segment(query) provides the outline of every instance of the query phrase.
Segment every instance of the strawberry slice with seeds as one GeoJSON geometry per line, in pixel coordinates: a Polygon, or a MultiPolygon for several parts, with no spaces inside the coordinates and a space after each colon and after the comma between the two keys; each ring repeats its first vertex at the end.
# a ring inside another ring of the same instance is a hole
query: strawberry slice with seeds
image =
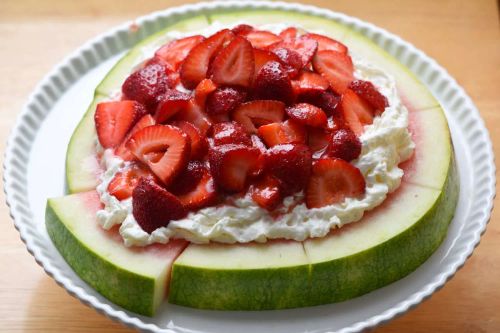
{"type": "Polygon", "coordinates": [[[341,94],[346,90],[354,78],[353,73],[354,69],[351,57],[345,53],[329,50],[324,50],[322,51],[318,51],[314,57],[312,63],[315,70],[326,78],[329,82],[331,87],[336,93],[341,94]]]}
{"type": "Polygon", "coordinates": [[[271,61],[281,62],[279,61],[281,61],[277,55],[272,52],[267,50],[263,50],[254,48],[253,50],[254,56],[254,62],[255,66],[254,73],[254,80],[262,67],[267,63],[271,61]]]}
{"type": "Polygon", "coordinates": [[[217,185],[218,186],[228,192],[238,192],[244,190],[249,176],[258,166],[260,153],[258,149],[244,145],[227,144],[225,145],[215,146],[210,148],[209,153],[209,161],[211,173],[217,185]]]}
{"type": "Polygon", "coordinates": [[[320,128],[310,128],[308,132],[308,145],[313,153],[313,158],[317,158],[321,157],[326,150],[332,139],[332,133],[328,130],[320,128]]]}
{"type": "Polygon", "coordinates": [[[320,34],[310,33],[305,34],[305,37],[306,36],[317,41],[318,43],[318,51],[330,50],[335,51],[342,53],[347,53],[348,49],[345,45],[338,41],[320,34]]]}
{"type": "Polygon", "coordinates": [[[187,56],[191,50],[193,48],[200,43],[205,40],[205,37],[198,35],[188,37],[174,40],[166,44],[156,51],[155,56],[160,58],[164,60],[172,71],[177,71],[180,65],[184,60],[187,56]]]}
{"type": "Polygon", "coordinates": [[[268,31],[255,30],[247,32],[244,36],[251,44],[255,48],[262,49],[266,49],[273,45],[274,45],[282,41],[282,38],[268,31]]]}
{"type": "Polygon", "coordinates": [[[180,78],[183,86],[189,89],[194,89],[203,79],[207,78],[207,73],[210,63],[225,43],[233,39],[234,35],[229,29],[223,29],[195,46],[191,50],[180,67],[180,78]]]}
{"type": "Polygon", "coordinates": [[[321,108],[327,115],[333,115],[340,114],[338,107],[340,103],[340,97],[330,91],[325,91],[318,94],[302,94],[299,99],[300,101],[309,103],[316,106],[321,108]]]}
{"type": "Polygon", "coordinates": [[[114,153],[121,158],[126,161],[131,161],[135,159],[135,157],[126,146],[126,144],[132,135],[144,128],[150,126],[155,125],[154,118],[149,114],[147,114],[141,118],[128,133],[125,137],[121,144],[116,148],[114,153]]]}
{"type": "Polygon", "coordinates": [[[294,143],[305,143],[307,135],[306,131],[304,127],[298,123],[290,119],[289,119],[284,122],[280,123],[273,123],[266,125],[260,126],[258,130],[258,134],[269,148],[279,144],[294,143]]]}
{"type": "Polygon", "coordinates": [[[148,169],[141,165],[136,163],[132,163],[128,168],[124,170],[117,173],[108,185],[107,189],[110,194],[114,196],[119,200],[124,200],[132,196],[133,190],[139,181],[141,177],[149,178],[153,180],[156,178],[148,169]]]}
{"type": "Polygon", "coordinates": [[[297,144],[282,144],[276,145],[269,149],[265,154],[265,172],[277,178],[281,183],[284,194],[291,194],[301,190],[306,186],[311,172],[312,158],[311,152],[308,146],[295,143],[297,144]]]}
{"type": "Polygon", "coordinates": [[[206,101],[206,113],[211,116],[220,115],[227,115],[237,107],[244,102],[246,96],[246,92],[240,89],[235,88],[231,87],[219,87],[212,93],[208,97],[206,101]]]}
{"type": "Polygon", "coordinates": [[[202,111],[201,107],[192,99],[188,102],[188,107],[182,112],[177,113],[174,117],[174,120],[186,121],[193,124],[200,132],[202,135],[206,135],[212,125],[211,121],[207,118],[206,114],[202,111]]]}
{"type": "Polygon", "coordinates": [[[160,124],[166,122],[172,118],[176,114],[186,109],[191,98],[189,94],[173,89],[168,89],[166,93],[162,95],[158,98],[159,102],[155,114],[155,118],[156,122],[160,124]]]}
{"type": "Polygon", "coordinates": [[[213,126],[213,143],[215,146],[227,144],[240,144],[250,146],[252,146],[252,141],[250,137],[243,127],[239,123],[233,122],[221,122],[223,123],[218,123],[213,126]]]}
{"type": "Polygon", "coordinates": [[[186,177],[193,177],[197,179],[196,183],[194,183],[194,187],[190,190],[179,193],[173,192],[184,206],[188,210],[197,210],[201,208],[206,207],[215,203],[218,196],[213,178],[206,166],[202,165],[196,168],[196,175],[194,175],[189,171],[180,175],[179,178],[186,177]]]}
{"type": "Polygon", "coordinates": [[[167,186],[186,165],[189,159],[190,153],[190,139],[188,135],[178,128],[168,125],[154,125],[145,128],[132,135],[126,145],[129,150],[141,161],[146,164],[161,181],[167,186]]]}
{"type": "Polygon", "coordinates": [[[166,92],[169,87],[169,83],[170,81],[168,77],[169,70],[161,61],[155,61],[150,63],[128,76],[122,86],[122,92],[126,99],[136,100],[146,106],[150,110],[154,110],[156,106],[158,97],[166,92]]]}
{"type": "Polygon", "coordinates": [[[359,169],[344,160],[338,159],[320,159],[314,163],[311,176],[306,191],[306,204],[308,208],[318,208],[342,202],[347,198],[354,198],[359,197],[365,193],[366,184],[363,176],[359,169]]]}
{"type": "Polygon", "coordinates": [[[283,65],[285,65],[290,78],[296,77],[303,66],[303,61],[301,56],[298,52],[291,50],[287,48],[278,47],[273,49],[273,53],[277,55],[283,65]]]}
{"type": "Polygon", "coordinates": [[[275,61],[269,61],[259,71],[254,81],[253,88],[254,98],[259,99],[280,100],[287,104],[291,103],[294,98],[292,85],[286,67],[279,62],[275,61]]]}
{"type": "Polygon", "coordinates": [[[269,211],[272,211],[278,207],[281,202],[282,198],[281,194],[280,183],[277,179],[271,176],[267,176],[262,179],[258,181],[250,187],[249,192],[251,194],[252,200],[258,204],[261,207],[269,211]]]}
{"type": "Polygon", "coordinates": [[[332,137],[330,141],[327,149],[324,156],[335,158],[339,158],[349,162],[359,157],[362,148],[362,144],[354,132],[349,129],[339,129],[333,133],[332,137]]]}
{"type": "Polygon", "coordinates": [[[295,27],[288,27],[280,32],[279,35],[283,40],[292,40],[296,38],[297,36],[298,31],[297,30],[295,27]]]}
{"type": "Polygon", "coordinates": [[[224,85],[247,87],[251,85],[254,74],[254,61],[253,48],[249,41],[242,37],[236,36],[216,57],[211,65],[212,80],[217,84],[224,85]]]}
{"type": "Polygon", "coordinates": [[[274,47],[285,48],[292,50],[298,53],[301,57],[302,63],[302,67],[306,66],[311,60],[315,54],[318,48],[318,42],[315,40],[305,35],[292,39],[286,39],[281,43],[274,46],[274,47]]]}
{"type": "Polygon", "coordinates": [[[112,148],[118,146],[123,140],[127,133],[138,120],[147,113],[146,109],[138,102],[129,100],[124,101],[102,102],[97,105],[94,117],[95,125],[99,141],[102,147],[107,148],[112,148]]]}
{"type": "Polygon", "coordinates": [[[168,186],[168,190],[173,194],[177,196],[185,194],[190,192],[194,190],[202,178],[204,171],[203,171],[206,167],[203,162],[199,161],[190,161],[184,170],[182,170],[173,182],[168,186]]]}
{"type": "Polygon", "coordinates": [[[325,91],[329,88],[329,83],[324,77],[319,74],[313,72],[307,71],[301,71],[299,75],[295,79],[291,81],[293,90],[295,96],[298,97],[302,95],[313,98],[319,95],[325,91]]]}
{"type": "Polygon", "coordinates": [[[232,117],[236,122],[240,123],[249,134],[253,134],[257,132],[257,127],[271,123],[283,121],[285,114],[285,106],[281,101],[267,100],[254,100],[254,101],[243,103],[233,112],[232,117]]]}
{"type": "Polygon", "coordinates": [[[325,113],[322,109],[310,104],[306,103],[299,103],[288,107],[285,109],[288,116],[292,119],[304,125],[315,127],[327,127],[327,117],[325,113]]]}
{"type": "Polygon", "coordinates": [[[190,160],[199,160],[203,159],[206,154],[208,150],[208,141],[206,137],[200,131],[200,130],[190,123],[185,121],[173,121],[170,125],[177,127],[187,134],[190,139],[191,147],[190,160]]]}
{"type": "Polygon", "coordinates": [[[141,178],[138,184],[134,189],[132,195],[132,212],[134,217],[143,230],[150,233],[161,227],[166,227],[171,220],[177,220],[187,216],[187,211],[179,200],[172,194],[157,184],[153,180],[146,178],[141,178]]]}
{"type": "Polygon", "coordinates": [[[378,115],[382,113],[388,105],[387,98],[379,92],[371,82],[360,80],[353,80],[349,86],[350,89],[372,106],[376,115],[378,115]]]}
{"type": "Polygon", "coordinates": [[[250,26],[252,25],[243,24],[239,24],[231,29],[232,32],[236,35],[243,35],[243,36],[254,30],[254,27],[250,26]]]}
{"type": "Polygon", "coordinates": [[[209,95],[217,89],[217,85],[210,79],[204,79],[195,87],[194,98],[195,102],[203,109],[205,109],[206,100],[209,95]]]}
{"type": "Polygon", "coordinates": [[[364,126],[373,123],[373,111],[372,107],[355,93],[348,88],[342,96],[341,103],[341,107],[344,119],[346,123],[349,127],[356,135],[360,136],[364,131],[364,126]]]}

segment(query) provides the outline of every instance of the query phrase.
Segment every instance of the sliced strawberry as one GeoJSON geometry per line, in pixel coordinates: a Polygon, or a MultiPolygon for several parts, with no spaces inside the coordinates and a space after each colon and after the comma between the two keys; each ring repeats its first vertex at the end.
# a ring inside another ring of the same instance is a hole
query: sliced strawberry
{"type": "Polygon", "coordinates": [[[295,78],[303,67],[303,63],[301,55],[297,52],[293,50],[286,48],[279,47],[274,49],[273,48],[273,53],[277,55],[283,65],[285,65],[287,71],[290,78],[295,78]]]}
{"type": "Polygon", "coordinates": [[[223,29],[195,46],[189,53],[180,67],[180,76],[183,86],[189,89],[194,89],[200,81],[206,78],[210,63],[225,43],[233,39],[234,35],[229,29],[223,29]]]}
{"type": "Polygon", "coordinates": [[[333,133],[332,138],[329,143],[328,147],[324,156],[335,158],[339,158],[349,162],[359,157],[361,150],[362,146],[360,141],[356,135],[349,129],[339,129],[333,133]]]}
{"type": "Polygon", "coordinates": [[[156,122],[160,124],[166,122],[172,118],[176,114],[185,110],[188,106],[191,97],[189,94],[173,89],[168,89],[165,93],[158,98],[159,102],[155,114],[155,118],[156,122]]]}
{"type": "Polygon", "coordinates": [[[195,87],[194,98],[195,102],[203,109],[205,109],[205,105],[207,97],[213,92],[217,89],[217,85],[210,79],[204,79],[195,87]]]}
{"type": "Polygon", "coordinates": [[[318,51],[313,59],[313,66],[315,70],[326,78],[329,82],[331,87],[336,93],[341,94],[346,90],[354,78],[353,73],[354,69],[351,57],[347,54],[329,50],[325,50],[323,51],[318,51]]]}
{"type": "Polygon", "coordinates": [[[236,35],[243,35],[243,36],[250,32],[254,30],[254,27],[250,26],[252,25],[243,24],[239,24],[231,29],[232,32],[236,35]]]}
{"type": "Polygon", "coordinates": [[[371,82],[360,80],[353,80],[349,86],[349,88],[353,91],[360,97],[372,106],[376,115],[381,114],[385,109],[388,105],[388,101],[386,97],[379,92],[371,82]]]}
{"type": "Polygon", "coordinates": [[[192,99],[188,102],[188,107],[182,112],[176,114],[173,120],[180,120],[189,122],[193,124],[200,131],[202,135],[206,135],[212,125],[211,121],[207,117],[207,116],[202,110],[198,104],[192,99]]]}
{"type": "Polygon", "coordinates": [[[151,233],[158,228],[167,226],[171,220],[177,220],[187,216],[187,211],[179,200],[172,194],[157,184],[153,180],[146,178],[141,178],[137,186],[134,188],[132,196],[132,208],[133,216],[144,231],[151,233]]]}
{"type": "Polygon", "coordinates": [[[329,82],[325,78],[319,74],[313,72],[307,71],[301,71],[299,75],[292,82],[292,86],[295,97],[304,96],[314,98],[318,96],[323,92],[327,90],[329,86],[329,82]]]}
{"type": "Polygon", "coordinates": [[[167,81],[168,87],[172,88],[176,88],[179,84],[181,84],[179,72],[172,72],[167,75],[167,81]]]}
{"type": "Polygon", "coordinates": [[[135,100],[145,105],[150,110],[154,110],[156,106],[158,97],[166,92],[169,87],[168,69],[160,62],[156,61],[147,65],[131,74],[125,81],[122,86],[122,92],[126,99],[135,100]]]}
{"type": "Polygon", "coordinates": [[[215,146],[229,144],[240,144],[250,146],[252,146],[252,142],[250,137],[248,134],[240,124],[235,122],[222,122],[213,125],[213,143],[215,146]]]}
{"type": "Polygon", "coordinates": [[[339,112],[336,113],[328,118],[328,124],[327,126],[328,130],[333,132],[344,128],[349,128],[349,126],[347,125],[342,112],[340,109],[339,112]]]}
{"type": "Polygon", "coordinates": [[[280,187],[280,182],[275,178],[271,176],[266,176],[251,186],[249,191],[251,195],[253,201],[257,203],[261,207],[269,211],[272,211],[278,207],[282,199],[280,187]]]}
{"type": "Polygon", "coordinates": [[[263,173],[265,165],[265,154],[267,151],[267,147],[257,135],[251,135],[252,146],[258,149],[261,154],[260,154],[258,159],[257,166],[251,175],[254,177],[257,177],[263,173]]]}
{"type": "Polygon", "coordinates": [[[325,113],[322,109],[310,104],[306,103],[299,103],[288,107],[285,109],[288,116],[295,121],[304,125],[315,127],[327,127],[327,117],[325,113]]]}
{"type": "Polygon", "coordinates": [[[364,125],[372,124],[373,120],[373,111],[372,107],[351,90],[348,88],[342,96],[341,105],[343,116],[347,124],[352,131],[358,136],[362,134],[364,130],[364,125]]]}
{"type": "Polygon", "coordinates": [[[254,56],[255,69],[254,70],[254,80],[262,67],[267,63],[271,61],[281,62],[279,61],[281,61],[277,55],[271,52],[272,51],[258,49],[254,48],[253,50],[254,56]]]}
{"type": "Polygon", "coordinates": [[[347,198],[353,198],[358,197],[364,194],[366,185],[364,178],[359,169],[349,163],[339,159],[320,159],[314,163],[311,176],[306,191],[306,203],[308,208],[318,208],[342,202],[347,198]]]}
{"type": "Polygon", "coordinates": [[[225,85],[248,87],[251,85],[254,74],[254,61],[253,48],[249,41],[242,37],[236,36],[224,49],[219,52],[211,65],[211,78],[216,84],[225,85]]]}
{"type": "Polygon", "coordinates": [[[214,180],[210,172],[206,166],[201,166],[199,173],[201,171],[200,178],[195,185],[193,189],[187,192],[177,195],[178,198],[187,210],[197,210],[204,207],[214,204],[217,200],[218,194],[216,190],[214,180]]]}
{"type": "Polygon", "coordinates": [[[144,108],[139,102],[128,100],[123,101],[103,102],[98,104],[96,110],[94,117],[95,125],[100,144],[105,148],[110,148],[118,146],[123,140],[127,133],[138,120],[148,112],[144,108]]]}
{"type": "Polygon", "coordinates": [[[257,127],[274,122],[280,122],[284,119],[285,113],[285,106],[281,101],[265,100],[254,100],[254,101],[243,103],[233,112],[232,117],[236,122],[240,123],[249,134],[253,134],[257,132],[257,127]]]}
{"type": "Polygon", "coordinates": [[[116,148],[114,153],[121,158],[126,161],[131,161],[135,159],[135,157],[126,146],[126,144],[132,135],[144,128],[150,126],[155,125],[154,118],[149,114],[147,114],[141,118],[127,134],[121,144],[116,148]]]}
{"type": "Polygon", "coordinates": [[[223,189],[230,192],[238,192],[244,190],[249,176],[258,165],[260,153],[257,148],[241,145],[227,144],[225,145],[211,147],[209,151],[209,156],[210,170],[217,185],[223,189]]]}
{"type": "Polygon", "coordinates": [[[330,50],[335,51],[342,53],[346,53],[348,52],[348,48],[343,44],[335,40],[330,38],[323,35],[311,33],[308,33],[304,35],[315,40],[318,42],[318,51],[330,50]]]}
{"type": "Polygon", "coordinates": [[[294,39],[297,37],[297,32],[298,34],[297,28],[293,27],[289,27],[281,31],[279,35],[283,40],[294,39]]]}
{"type": "Polygon", "coordinates": [[[175,179],[168,187],[168,190],[172,193],[177,196],[181,195],[186,194],[194,190],[202,178],[206,167],[203,162],[197,161],[190,161],[187,165],[185,169],[182,170],[175,179]]]}
{"type": "Polygon", "coordinates": [[[266,125],[260,126],[258,130],[258,135],[261,137],[268,147],[272,147],[279,144],[294,143],[305,143],[307,135],[306,131],[304,127],[298,123],[294,121],[289,119],[284,122],[277,123],[273,123],[266,125]]]}
{"type": "Polygon", "coordinates": [[[117,173],[108,185],[107,190],[110,194],[114,196],[119,200],[124,200],[132,196],[133,190],[139,181],[141,177],[149,178],[153,180],[155,179],[155,176],[146,168],[137,163],[133,163],[123,171],[117,173]]]}
{"type": "Polygon", "coordinates": [[[190,139],[188,135],[178,128],[168,125],[153,125],[145,128],[139,131],[132,136],[127,143],[127,148],[141,161],[146,164],[165,185],[168,185],[175,177],[186,165],[189,159],[190,153],[190,139]]]}
{"type": "Polygon", "coordinates": [[[309,147],[303,144],[280,144],[268,149],[265,155],[265,171],[269,174],[277,178],[282,183],[283,189],[285,194],[291,194],[301,190],[306,186],[311,172],[312,156],[309,147]]]}
{"type": "Polygon", "coordinates": [[[313,158],[317,158],[321,157],[326,150],[332,139],[332,133],[328,130],[320,128],[310,128],[308,132],[308,144],[313,153],[313,158]]]}
{"type": "Polygon", "coordinates": [[[168,65],[172,71],[177,71],[180,65],[184,60],[187,56],[191,50],[193,48],[200,43],[206,39],[203,36],[199,35],[192,36],[174,40],[166,44],[156,51],[155,56],[160,58],[164,60],[168,65]]]}
{"type": "Polygon", "coordinates": [[[265,64],[259,71],[257,75],[253,86],[254,90],[254,95],[256,99],[265,99],[280,100],[287,104],[291,103],[294,98],[291,82],[286,69],[280,62],[270,61],[265,64]]]}
{"type": "Polygon", "coordinates": [[[184,121],[172,121],[171,125],[179,128],[189,136],[191,145],[190,154],[190,160],[199,160],[203,159],[206,154],[208,150],[208,141],[205,135],[202,134],[199,129],[192,124],[188,122],[184,121]]]}
{"type": "Polygon", "coordinates": [[[208,97],[206,101],[206,113],[211,116],[218,115],[227,115],[244,102],[246,97],[246,93],[244,90],[231,87],[219,87],[212,93],[208,97]]]}
{"type": "Polygon", "coordinates": [[[302,67],[306,66],[311,60],[315,54],[318,48],[318,42],[311,38],[305,35],[292,39],[287,39],[273,47],[286,48],[292,50],[298,53],[301,57],[302,63],[302,67]]]}
{"type": "Polygon", "coordinates": [[[282,41],[282,38],[268,31],[253,30],[246,33],[244,36],[252,45],[254,48],[265,49],[269,47],[282,41]]]}
{"type": "Polygon", "coordinates": [[[325,91],[319,94],[302,94],[299,99],[300,101],[308,103],[316,106],[321,108],[327,115],[333,115],[341,113],[337,108],[340,103],[340,97],[333,93],[329,91],[325,91]]]}

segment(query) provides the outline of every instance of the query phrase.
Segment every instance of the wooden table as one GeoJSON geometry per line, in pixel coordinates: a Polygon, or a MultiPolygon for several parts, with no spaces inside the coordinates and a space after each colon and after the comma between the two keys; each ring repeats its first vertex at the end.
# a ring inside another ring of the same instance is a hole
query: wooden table
{"type": "MultiPolygon", "coordinates": [[[[497,3],[493,0],[459,1],[394,1],[310,0],[306,2],[349,14],[373,23],[402,37],[435,59],[448,70],[467,91],[479,109],[490,131],[496,152],[499,156],[500,103],[500,33],[497,3]]],[[[163,1],[155,0],[127,1],[0,0],[0,143],[2,150],[11,127],[26,98],[43,75],[72,50],[90,38],[122,22],[150,12],[190,1],[163,1]]],[[[0,210],[2,221],[0,225],[0,331],[17,332],[124,332],[129,330],[99,314],[69,295],[43,272],[26,250],[13,226],[6,206],[2,203],[0,210]]],[[[496,210],[479,247],[463,269],[440,291],[416,309],[377,330],[381,332],[500,332],[500,213],[496,210]]]]}

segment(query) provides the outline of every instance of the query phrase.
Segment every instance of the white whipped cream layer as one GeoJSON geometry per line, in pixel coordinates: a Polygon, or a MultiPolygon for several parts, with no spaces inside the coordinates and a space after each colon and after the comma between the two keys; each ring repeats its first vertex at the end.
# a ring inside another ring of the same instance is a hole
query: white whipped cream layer
{"type": "MultiPolygon", "coordinates": [[[[104,229],[108,229],[117,224],[121,225],[119,231],[127,246],[143,246],[155,243],[166,243],[172,238],[182,238],[195,243],[206,243],[213,241],[226,243],[265,242],[269,239],[283,238],[301,241],[311,237],[324,237],[331,229],[360,220],[365,212],[374,208],[382,203],[388,194],[399,187],[404,172],[397,165],[410,158],[415,148],[408,130],[408,112],[397,93],[395,80],[378,68],[351,54],[355,69],[355,78],[372,82],[388,100],[389,105],[380,117],[375,118],[372,124],[365,126],[365,131],[361,136],[362,150],[358,159],[352,162],[362,173],[366,182],[366,192],[361,198],[347,198],[344,202],[320,208],[308,209],[303,202],[303,192],[285,198],[278,218],[272,217],[267,210],[259,207],[248,195],[235,201],[233,205],[204,208],[190,213],[183,219],[170,222],[167,227],[162,227],[149,234],[140,227],[132,213],[132,198],[120,201],[107,192],[108,185],[116,173],[127,167],[127,163],[113,155],[112,150],[104,150],[102,161],[105,170],[101,178],[101,182],[97,189],[105,208],[97,212],[97,219],[104,229]]],[[[209,35],[223,28],[221,24],[215,23],[210,27],[202,31],[204,35],[209,35]]],[[[288,26],[281,24],[260,26],[277,33],[288,26]]],[[[170,38],[182,38],[185,34],[171,33],[170,38]]],[[[151,56],[154,50],[145,50],[145,59],[151,56]]],[[[190,31],[189,36],[196,33],[190,31]]]]}

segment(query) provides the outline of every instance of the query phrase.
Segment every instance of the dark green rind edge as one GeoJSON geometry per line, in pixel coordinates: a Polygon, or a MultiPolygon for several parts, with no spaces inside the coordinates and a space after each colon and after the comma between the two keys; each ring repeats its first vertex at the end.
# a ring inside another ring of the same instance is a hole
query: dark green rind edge
{"type": "Polygon", "coordinates": [[[194,267],[174,264],[172,271],[170,287],[169,302],[174,304],[203,309],[224,310],[269,310],[308,306],[307,287],[309,283],[309,264],[290,267],[251,269],[242,270],[234,269],[214,269],[194,267]]]}
{"type": "Polygon", "coordinates": [[[150,316],[154,315],[155,310],[154,306],[155,280],[149,277],[139,275],[133,272],[128,271],[114,265],[91,250],[76,237],[63,223],[51,203],[51,199],[49,199],[46,206],[45,218],[47,231],[54,244],[67,263],[69,264],[78,276],[92,287],[103,296],[110,300],[114,303],[126,309],[143,315],[150,316]]]}
{"type": "Polygon", "coordinates": [[[448,227],[454,216],[459,194],[459,178],[454,157],[452,154],[450,167],[444,188],[431,209],[416,223],[398,235],[374,247],[350,256],[320,263],[312,263],[311,278],[311,283],[314,287],[309,295],[309,305],[316,305],[337,302],[357,297],[401,279],[417,269],[421,265],[435,252],[446,236],[448,227]]]}
{"type": "Polygon", "coordinates": [[[459,193],[459,182],[455,162],[453,156],[444,189],[438,197],[432,208],[416,223],[401,233],[385,242],[364,251],[345,257],[325,262],[289,267],[253,269],[246,270],[216,269],[193,267],[174,263],[171,278],[169,302],[174,304],[203,309],[224,310],[260,310],[294,308],[338,302],[356,297],[387,285],[404,277],[415,270],[428,259],[444,240],[448,226],[454,215],[459,193]]]}

